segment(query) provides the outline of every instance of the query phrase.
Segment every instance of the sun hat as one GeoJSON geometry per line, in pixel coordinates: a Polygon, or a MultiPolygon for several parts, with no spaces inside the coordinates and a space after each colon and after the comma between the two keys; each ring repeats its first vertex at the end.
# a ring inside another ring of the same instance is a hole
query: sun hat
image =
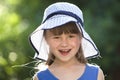
{"type": "Polygon", "coordinates": [[[47,44],[43,35],[45,29],[52,29],[52,28],[60,26],[65,24],[69,22],[75,22],[78,28],[82,34],[82,43],[83,53],[86,59],[87,58],[94,58],[100,56],[99,50],[97,48],[93,41],[88,34],[84,29],[84,25],[83,14],[81,10],[75,5],[71,3],[65,2],[59,2],[55,3],[51,5],[46,8],[44,13],[43,20],[40,26],[31,33],[29,37],[30,42],[33,48],[34,48],[36,52],[34,58],[37,59],[45,60],[45,62],[48,58],[49,50],[49,46],[47,44]]]}

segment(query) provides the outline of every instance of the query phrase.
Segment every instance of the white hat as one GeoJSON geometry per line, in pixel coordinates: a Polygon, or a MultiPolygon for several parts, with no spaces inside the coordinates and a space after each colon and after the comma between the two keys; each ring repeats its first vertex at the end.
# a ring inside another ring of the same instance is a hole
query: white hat
{"type": "Polygon", "coordinates": [[[75,5],[70,3],[64,2],[58,2],[56,3],[55,3],[49,6],[45,9],[43,20],[40,26],[30,35],[29,39],[32,46],[35,50],[36,51],[35,56],[35,58],[39,59],[46,60],[48,59],[49,49],[49,48],[44,38],[43,34],[45,29],[49,29],[63,25],[69,22],[75,22],[78,28],[82,34],[83,38],[82,39],[82,45],[84,56],[87,58],[94,58],[98,56],[99,56],[99,52],[96,46],[90,37],[84,29],[83,26],[83,15],[81,10],[75,5]]]}

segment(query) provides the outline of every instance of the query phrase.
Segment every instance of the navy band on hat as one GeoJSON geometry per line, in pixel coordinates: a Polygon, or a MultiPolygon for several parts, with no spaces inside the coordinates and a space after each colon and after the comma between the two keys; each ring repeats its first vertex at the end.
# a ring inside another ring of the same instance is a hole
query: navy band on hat
{"type": "Polygon", "coordinates": [[[43,22],[43,23],[50,18],[55,15],[60,15],[58,14],[67,15],[73,17],[79,22],[80,22],[80,23],[83,28],[83,23],[80,17],[79,17],[75,14],[71,12],[65,11],[59,11],[49,14],[43,22]]]}

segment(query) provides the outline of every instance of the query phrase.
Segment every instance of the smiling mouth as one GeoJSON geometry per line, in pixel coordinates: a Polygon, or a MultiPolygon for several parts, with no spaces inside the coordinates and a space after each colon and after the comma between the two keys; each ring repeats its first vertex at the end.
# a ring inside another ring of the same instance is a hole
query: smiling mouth
{"type": "Polygon", "coordinates": [[[67,49],[69,50],[59,50],[60,54],[64,56],[66,56],[70,53],[71,49],[67,49]]]}

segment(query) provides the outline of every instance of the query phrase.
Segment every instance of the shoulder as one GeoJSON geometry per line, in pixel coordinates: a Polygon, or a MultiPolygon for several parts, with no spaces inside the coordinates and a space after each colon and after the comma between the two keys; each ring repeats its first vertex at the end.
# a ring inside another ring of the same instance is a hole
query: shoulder
{"type": "Polygon", "coordinates": [[[106,80],[104,78],[104,74],[101,68],[99,68],[98,76],[98,80],[106,80]]]}
{"type": "Polygon", "coordinates": [[[39,80],[36,74],[35,76],[34,74],[33,79],[34,80],[39,80]]]}
{"type": "Polygon", "coordinates": [[[98,65],[94,64],[87,64],[87,68],[91,70],[95,70],[98,71],[100,67],[98,65]]]}
{"type": "Polygon", "coordinates": [[[92,72],[93,71],[95,75],[96,73],[97,79],[98,80],[104,80],[104,75],[102,69],[100,68],[101,67],[95,64],[87,64],[89,68],[91,71],[92,72]]]}
{"type": "Polygon", "coordinates": [[[46,70],[40,71],[39,71],[33,76],[33,80],[38,80],[43,78],[47,76],[46,74],[47,72],[47,68],[46,70]]]}

